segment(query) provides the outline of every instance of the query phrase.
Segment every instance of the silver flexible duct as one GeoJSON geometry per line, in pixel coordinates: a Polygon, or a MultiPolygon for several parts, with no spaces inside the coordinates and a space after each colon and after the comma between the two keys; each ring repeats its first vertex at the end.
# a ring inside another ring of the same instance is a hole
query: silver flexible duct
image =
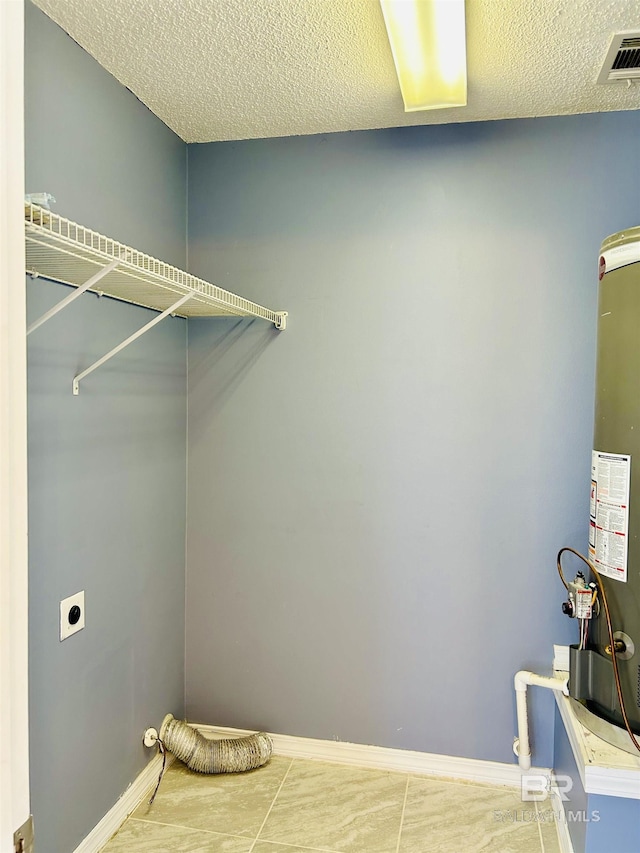
{"type": "Polygon", "coordinates": [[[199,732],[184,722],[176,719],[171,715],[167,715],[162,725],[160,738],[166,748],[195,772],[210,774],[242,772],[260,767],[269,761],[273,747],[272,742],[268,735],[262,732],[243,737],[214,740],[206,738],[199,732]]]}

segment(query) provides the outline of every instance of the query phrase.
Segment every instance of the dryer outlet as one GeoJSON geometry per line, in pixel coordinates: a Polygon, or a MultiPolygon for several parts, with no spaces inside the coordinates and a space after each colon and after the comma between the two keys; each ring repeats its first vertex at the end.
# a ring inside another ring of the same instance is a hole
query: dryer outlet
{"type": "Polygon", "coordinates": [[[64,640],[81,630],[85,627],[85,592],[81,591],[65,599],[60,602],[60,641],[64,640]]]}

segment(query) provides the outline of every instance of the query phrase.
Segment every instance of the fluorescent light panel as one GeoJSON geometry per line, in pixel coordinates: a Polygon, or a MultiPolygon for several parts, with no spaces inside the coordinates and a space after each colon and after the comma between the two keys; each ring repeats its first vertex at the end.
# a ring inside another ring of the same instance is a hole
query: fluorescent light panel
{"type": "Polygon", "coordinates": [[[465,16],[465,0],[380,0],[406,112],[467,105],[465,16]]]}

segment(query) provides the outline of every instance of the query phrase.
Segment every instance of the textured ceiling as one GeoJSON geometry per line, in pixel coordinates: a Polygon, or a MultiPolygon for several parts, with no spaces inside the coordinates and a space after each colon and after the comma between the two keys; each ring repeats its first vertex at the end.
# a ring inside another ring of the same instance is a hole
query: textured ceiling
{"type": "Polygon", "coordinates": [[[34,0],[40,7],[185,141],[192,142],[282,136],[410,125],[633,109],[640,108],[640,80],[627,89],[626,83],[595,85],[613,32],[640,27],[639,0],[467,0],[468,107],[405,114],[378,0],[34,0]]]}

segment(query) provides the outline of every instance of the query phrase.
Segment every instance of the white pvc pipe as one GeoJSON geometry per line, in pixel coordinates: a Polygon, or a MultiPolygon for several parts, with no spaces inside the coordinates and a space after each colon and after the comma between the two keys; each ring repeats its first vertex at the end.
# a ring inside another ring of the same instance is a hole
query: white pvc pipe
{"type": "Polygon", "coordinates": [[[542,676],[532,672],[521,670],[514,676],[514,686],[516,693],[516,698],[518,733],[517,742],[514,746],[514,750],[518,756],[518,762],[521,770],[529,770],[531,766],[531,753],[529,740],[527,699],[526,692],[529,685],[542,687],[561,692],[568,696],[568,676],[550,677],[542,676]]]}

